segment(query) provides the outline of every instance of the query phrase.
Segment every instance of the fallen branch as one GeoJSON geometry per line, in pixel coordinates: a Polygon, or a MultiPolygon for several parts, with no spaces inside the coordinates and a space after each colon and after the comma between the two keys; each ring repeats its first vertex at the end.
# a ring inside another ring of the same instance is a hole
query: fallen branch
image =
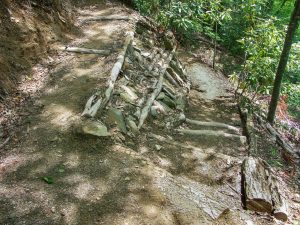
{"type": "Polygon", "coordinates": [[[170,61],[171,61],[176,50],[176,47],[174,47],[174,49],[170,53],[166,61],[165,66],[165,67],[161,69],[158,81],[157,82],[156,87],[155,89],[146,103],[143,109],[142,108],[141,115],[139,120],[138,129],[140,129],[141,128],[149,113],[152,105],[154,101],[159,94],[162,90],[163,87],[164,75],[168,66],[169,66],[170,61]]]}
{"type": "Polygon", "coordinates": [[[279,188],[279,185],[277,181],[273,175],[272,178],[271,191],[272,197],[274,211],[273,212],[275,218],[283,221],[287,221],[288,219],[288,215],[289,209],[286,197],[279,188]]]}
{"type": "Polygon", "coordinates": [[[109,50],[105,50],[89,49],[85,48],[71,47],[62,47],[64,48],[59,48],[64,51],[77,53],[88,54],[97,54],[106,56],[110,54],[110,51],[109,50]]]}
{"type": "Polygon", "coordinates": [[[300,161],[300,152],[295,150],[295,149],[283,139],[281,134],[277,131],[268,123],[263,120],[259,115],[255,114],[255,116],[258,120],[261,125],[266,129],[267,129],[270,135],[273,136],[276,142],[285,152],[293,157],[296,161],[300,161]]]}
{"type": "Polygon", "coordinates": [[[166,79],[172,84],[178,88],[181,86],[176,82],[178,81],[174,80],[172,76],[166,71],[165,76],[166,74],[166,79]]]}
{"type": "Polygon", "coordinates": [[[126,20],[126,21],[130,20],[130,17],[128,16],[122,16],[113,15],[109,16],[101,16],[91,17],[87,19],[82,20],[81,24],[88,23],[86,22],[99,21],[115,20],[126,20]]]}
{"type": "Polygon", "coordinates": [[[239,129],[235,127],[224,123],[214,122],[208,122],[193,120],[186,118],[186,123],[188,123],[194,125],[209,127],[220,128],[222,128],[234,131],[238,133],[239,131],[239,129]]]}
{"type": "Polygon", "coordinates": [[[90,117],[94,117],[96,114],[98,110],[102,110],[106,106],[110,99],[114,88],[114,85],[122,68],[125,58],[125,57],[128,47],[132,42],[134,37],[134,33],[130,32],[127,36],[125,42],[123,50],[119,56],[117,61],[114,65],[112,69],[110,78],[108,82],[108,87],[105,92],[103,97],[103,93],[99,91],[90,97],[86,104],[85,108],[82,114],[82,116],[90,117]]]}
{"type": "Polygon", "coordinates": [[[176,81],[178,83],[183,87],[185,86],[185,83],[182,79],[172,68],[168,68],[167,72],[168,70],[168,72],[176,81]]]}

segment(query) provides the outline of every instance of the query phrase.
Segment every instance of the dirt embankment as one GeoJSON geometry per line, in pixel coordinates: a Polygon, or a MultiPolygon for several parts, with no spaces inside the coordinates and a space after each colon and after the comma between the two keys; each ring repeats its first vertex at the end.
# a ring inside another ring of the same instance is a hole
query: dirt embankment
{"type": "Polygon", "coordinates": [[[26,72],[30,75],[30,70],[33,65],[52,52],[51,45],[58,41],[68,41],[68,33],[73,30],[73,19],[72,8],[68,1],[54,0],[30,0],[26,1],[20,0],[2,0],[0,4],[0,96],[1,98],[13,90],[23,73],[26,72]]]}

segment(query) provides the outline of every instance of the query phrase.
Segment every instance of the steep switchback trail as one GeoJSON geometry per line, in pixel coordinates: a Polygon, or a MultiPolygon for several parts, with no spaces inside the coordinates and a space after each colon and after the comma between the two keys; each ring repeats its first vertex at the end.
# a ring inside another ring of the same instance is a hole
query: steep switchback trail
{"type": "Polygon", "coordinates": [[[246,155],[246,138],[242,135],[241,122],[230,85],[222,74],[216,73],[204,64],[195,63],[183,68],[180,58],[175,52],[172,34],[161,34],[151,30],[151,21],[146,20],[139,25],[126,17],[139,18],[135,13],[122,7],[103,7],[99,10],[81,10],[78,24],[82,24],[83,35],[67,46],[58,46],[61,51],[54,70],[50,75],[40,97],[35,99],[34,105],[27,108],[27,114],[16,136],[1,150],[0,167],[0,224],[154,224],[170,225],[189,224],[272,224],[268,217],[262,217],[242,209],[240,170],[242,160],[246,155]],[[124,60],[124,64],[117,79],[111,79],[111,75],[120,68],[116,63],[124,60]],[[124,43],[134,30],[135,34],[125,51],[124,58],[124,43]],[[86,53],[92,49],[106,51],[95,54],[73,53],[80,51],[86,53]],[[101,103],[97,113],[93,114],[97,102],[101,103]],[[194,88],[189,91],[190,80],[194,88]],[[112,15],[119,19],[106,18],[112,15]],[[110,86],[114,89],[110,97],[110,86]]]}

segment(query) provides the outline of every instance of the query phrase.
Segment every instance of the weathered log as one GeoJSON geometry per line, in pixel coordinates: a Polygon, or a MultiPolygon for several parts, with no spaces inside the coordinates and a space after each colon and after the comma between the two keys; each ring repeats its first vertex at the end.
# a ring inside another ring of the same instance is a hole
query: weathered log
{"type": "Polygon", "coordinates": [[[115,20],[126,20],[126,21],[130,20],[130,17],[128,16],[121,16],[115,15],[112,15],[108,16],[98,16],[92,17],[82,20],[81,24],[88,23],[86,22],[99,21],[115,20]]]}
{"type": "Polygon", "coordinates": [[[185,83],[181,77],[170,67],[167,69],[167,71],[176,81],[178,83],[183,87],[185,86],[185,83]]]}
{"type": "Polygon", "coordinates": [[[272,213],[273,208],[272,203],[272,198],[270,186],[270,171],[266,167],[266,165],[263,160],[251,157],[247,157],[249,158],[245,159],[242,165],[242,178],[244,194],[245,206],[247,209],[255,211],[262,212],[272,213]]]}
{"type": "Polygon", "coordinates": [[[182,80],[187,81],[187,77],[186,72],[184,68],[178,60],[179,59],[173,58],[175,59],[171,61],[170,65],[173,70],[174,68],[174,71],[179,74],[180,74],[180,76],[184,79],[182,80]]]}
{"type": "Polygon", "coordinates": [[[279,188],[278,182],[274,176],[272,176],[271,190],[273,205],[274,210],[273,213],[275,218],[285,222],[286,221],[288,220],[288,211],[289,211],[287,202],[286,197],[279,188]]]}
{"type": "Polygon", "coordinates": [[[175,96],[171,98],[175,99],[176,91],[174,87],[173,88],[173,84],[172,86],[169,81],[165,79],[163,82],[163,89],[168,95],[169,93],[170,98],[172,96],[175,96]]]}
{"type": "Polygon", "coordinates": [[[206,127],[221,128],[222,128],[234,131],[238,133],[239,133],[239,129],[238,128],[224,123],[214,122],[209,122],[193,120],[186,118],[186,123],[188,123],[194,125],[202,126],[206,127]]]}
{"type": "Polygon", "coordinates": [[[161,91],[163,86],[164,76],[164,75],[169,64],[172,59],[174,54],[176,50],[176,46],[169,55],[165,63],[165,64],[164,68],[161,68],[161,69],[158,81],[157,82],[155,90],[153,92],[150,97],[147,101],[144,107],[141,112],[141,115],[139,120],[138,129],[140,129],[141,128],[151,109],[151,107],[154,101],[161,91]]]}
{"type": "Polygon", "coordinates": [[[246,109],[242,109],[240,105],[239,104],[238,108],[241,120],[241,125],[243,132],[243,136],[244,134],[247,138],[248,146],[248,156],[255,155],[257,151],[257,136],[255,133],[252,120],[252,117],[249,118],[248,110],[246,109]]]}
{"type": "Polygon", "coordinates": [[[266,129],[270,132],[270,134],[274,136],[276,139],[277,144],[283,148],[288,154],[293,155],[294,155],[295,158],[298,158],[295,153],[295,150],[286,142],[285,141],[282,137],[279,132],[278,132],[268,123],[265,124],[266,129]]]}
{"type": "Polygon", "coordinates": [[[104,95],[99,91],[90,97],[88,101],[82,114],[82,116],[90,117],[94,117],[96,114],[98,110],[103,110],[109,101],[113,92],[114,86],[115,83],[122,68],[125,58],[125,57],[128,47],[132,42],[134,37],[134,33],[133,32],[129,32],[125,40],[125,42],[123,50],[119,56],[117,61],[114,65],[112,69],[110,78],[108,82],[108,86],[104,94],[104,95]]]}
{"type": "Polygon", "coordinates": [[[167,80],[172,84],[177,87],[181,87],[180,86],[177,82],[177,81],[173,79],[173,77],[166,71],[165,75],[167,80]]]}
{"type": "Polygon", "coordinates": [[[247,140],[245,136],[237,135],[223,132],[223,131],[205,130],[199,130],[181,129],[175,129],[175,131],[179,132],[179,133],[188,135],[203,136],[209,136],[220,137],[231,138],[239,140],[242,144],[245,144],[247,140]]]}
{"type": "Polygon", "coordinates": [[[110,51],[109,50],[105,50],[89,49],[85,48],[71,47],[64,47],[62,48],[61,49],[61,50],[69,52],[79,53],[86,54],[96,54],[106,56],[110,54],[110,51]]]}
{"type": "Polygon", "coordinates": [[[292,146],[285,141],[280,133],[273,128],[270,124],[264,121],[262,117],[256,114],[255,115],[255,116],[260,124],[262,126],[266,129],[268,130],[269,134],[273,137],[276,142],[285,152],[286,153],[292,157],[294,161],[300,161],[300,151],[295,150],[292,146]]]}
{"type": "Polygon", "coordinates": [[[244,196],[245,204],[246,208],[255,211],[272,213],[278,219],[283,221],[287,221],[288,217],[288,204],[285,196],[282,191],[279,187],[278,182],[272,171],[265,161],[253,157],[249,157],[245,159],[242,165],[242,177],[244,196]]]}

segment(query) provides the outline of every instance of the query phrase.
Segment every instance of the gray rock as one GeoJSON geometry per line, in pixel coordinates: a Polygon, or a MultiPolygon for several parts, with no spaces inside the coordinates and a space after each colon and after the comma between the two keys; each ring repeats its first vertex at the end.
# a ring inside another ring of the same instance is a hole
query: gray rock
{"type": "Polygon", "coordinates": [[[159,151],[162,149],[162,146],[158,145],[155,145],[156,150],[159,151]]]}
{"type": "Polygon", "coordinates": [[[160,92],[160,93],[156,99],[159,100],[161,100],[165,98],[166,96],[164,92],[160,92]]]}
{"type": "Polygon", "coordinates": [[[101,123],[96,121],[87,121],[83,124],[82,128],[82,132],[85,134],[87,134],[100,137],[110,136],[110,134],[107,130],[107,127],[101,123]]]}
{"type": "Polygon", "coordinates": [[[122,85],[121,84],[121,88],[125,91],[120,94],[120,95],[122,99],[126,102],[133,103],[138,99],[138,97],[132,88],[122,85]]]}
{"type": "Polygon", "coordinates": [[[151,109],[151,114],[153,117],[157,117],[158,115],[158,113],[155,107],[152,106],[151,109]]]}
{"type": "Polygon", "coordinates": [[[187,98],[185,96],[181,95],[177,97],[175,102],[176,104],[176,109],[178,109],[182,111],[184,111],[185,108],[187,104],[187,98]]]}
{"type": "Polygon", "coordinates": [[[122,112],[120,110],[113,108],[109,108],[108,113],[108,117],[111,122],[115,122],[118,126],[118,128],[119,128],[121,132],[126,133],[127,133],[126,125],[122,112]]]}
{"type": "Polygon", "coordinates": [[[134,121],[129,119],[128,121],[127,119],[127,123],[133,133],[138,133],[139,131],[137,126],[135,122],[134,121]]]}

